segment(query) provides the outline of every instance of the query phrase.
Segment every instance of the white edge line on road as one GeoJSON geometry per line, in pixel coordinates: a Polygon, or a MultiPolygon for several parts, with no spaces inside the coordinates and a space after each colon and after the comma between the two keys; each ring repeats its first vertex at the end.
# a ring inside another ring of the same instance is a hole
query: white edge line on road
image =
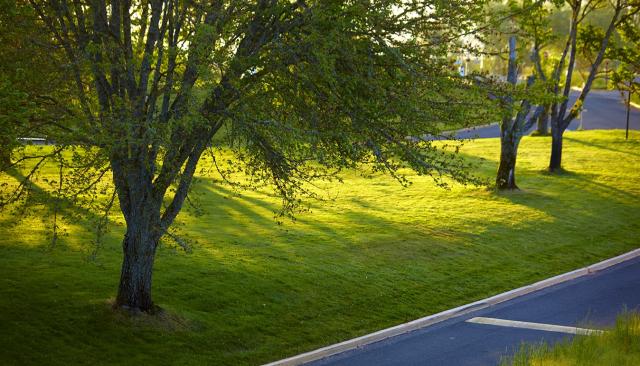
{"type": "Polygon", "coordinates": [[[584,335],[599,334],[603,334],[602,330],[589,329],[574,327],[549,324],[529,322],[483,317],[476,317],[465,321],[471,323],[489,325],[516,328],[536,330],[574,334],[584,335]]]}
{"type": "Polygon", "coordinates": [[[517,297],[599,271],[615,265],[640,256],[640,248],[634,250],[598,263],[559,275],[484,299],[398,325],[355,338],[270,363],[263,366],[290,366],[299,365],[357,348],[434,324],[448,319],[492,306],[517,297]]]}

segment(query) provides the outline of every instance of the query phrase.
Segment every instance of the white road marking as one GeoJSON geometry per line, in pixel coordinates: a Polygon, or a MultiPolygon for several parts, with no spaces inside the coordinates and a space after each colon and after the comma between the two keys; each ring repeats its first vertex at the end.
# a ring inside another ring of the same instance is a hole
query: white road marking
{"type": "Polygon", "coordinates": [[[465,321],[472,323],[517,328],[529,329],[563,333],[584,335],[599,334],[603,334],[602,330],[587,329],[583,328],[564,326],[548,324],[529,322],[481,317],[476,317],[465,321]]]}

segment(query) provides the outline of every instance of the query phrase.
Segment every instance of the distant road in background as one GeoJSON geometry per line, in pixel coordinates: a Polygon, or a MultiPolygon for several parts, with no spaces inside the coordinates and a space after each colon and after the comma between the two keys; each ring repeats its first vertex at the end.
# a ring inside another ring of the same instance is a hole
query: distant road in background
{"type": "MultiPolygon", "coordinates": [[[[586,130],[599,129],[626,129],[626,105],[619,91],[612,91],[594,90],[589,93],[586,99],[582,117],[583,124],[582,128],[586,130]]],[[[495,125],[466,129],[457,132],[456,137],[464,139],[475,138],[491,138],[500,136],[500,127],[496,123],[495,125]]],[[[632,107],[630,115],[630,129],[635,130],[640,130],[640,109],[632,107]]],[[[579,128],[580,124],[580,118],[576,118],[569,126],[568,130],[575,130],[579,128]]],[[[572,91],[570,95],[570,102],[569,107],[571,107],[580,93],[576,91],[572,91]]],[[[535,125],[531,130],[526,133],[527,135],[535,129],[535,125]]]]}

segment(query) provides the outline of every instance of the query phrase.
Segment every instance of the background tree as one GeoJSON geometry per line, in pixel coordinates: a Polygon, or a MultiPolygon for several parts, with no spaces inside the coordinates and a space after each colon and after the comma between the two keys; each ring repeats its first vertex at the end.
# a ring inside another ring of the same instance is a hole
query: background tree
{"type": "Polygon", "coordinates": [[[55,197],[78,197],[111,179],[116,194],[100,193],[112,198],[104,207],[107,213],[116,198],[126,223],[121,278],[114,306],[139,311],[153,311],[151,286],[155,251],[183,206],[201,156],[211,146],[224,146],[236,153],[231,165],[245,173],[253,184],[265,182],[283,198],[283,212],[294,211],[311,180],[332,177],[339,171],[364,162],[405,182],[398,169],[409,167],[421,174],[430,174],[440,185],[444,174],[462,182],[470,180],[462,160],[415,136],[437,133],[441,122],[467,123],[485,103],[476,86],[452,72],[447,55],[459,51],[461,35],[471,32],[481,18],[484,1],[458,1],[443,3],[436,1],[260,1],[100,0],[89,2],[70,0],[29,0],[56,46],[65,53],[63,68],[75,86],[74,102],[68,105],[73,121],[56,131],[58,145],[39,154],[22,156],[18,161],[36,160],[11,192],[5,193],[4,204],[19,202],[29,195],[30,179],[44,161],[51,160],[60,168],[55,197]]]}
{"type": "MultiPolygon", "coordinates": [[[[536,78],[545,83],[550,79],[549,70],[552,66],[548,51],[543,51],[549,49],[557,39],[557,34],[555,34],[551,25],[551,16],[553,9],[558,9],[562,4],[562,2],[551,2],[541,1],[535,2],[527,0],[521,4],[515,3],[511,6],[517,10],[522,9],[527,11],[521,11],[519,16],[515,18],[518,26],[519,33],[524,40],[530,44],[531,60],[536,78]]],[[[550,104],[544,106],[543,110],[540,114],[537,122],[536,135],[547,135],[549,131],[549,119],[552,106],[550,104]]]]}
{"type": "Polygon", "coordinates": [[[569,97],[576,59],[578,52],[578,29],[588,14],[603,6],[603,2],[593,1],[571,0],[566,2],[571,9],[570,31],[559,63],[554,72],[553,79],[555,84],[554,93],[561,96],[565,99],[552,109],[551,121],[552,143],[549,171],[557,171],[561,169],[563,139],[563,134],[569,125],[578,115],[597,75],[600,66],[605,57],[605,52],[616,27],[640,11],[640,7],[637,1],[616,0],[612,5],[612,13],[609,23],[600,40],[598,50],[592,63],[590,71],[576,101],[569,109],[569,97]],[[564,85],[560,94],[560,76],[564,72],[564,85]],[[565,61],[568,66],[564,69],[565,61]]]}
{"type": "Polygon", "coordinates": [[[640,93],[640,86],[638,80],[640,73],[640,16],[626,18],[619,28],[619,32],[621,36],[621,41],[610,52],[611,58],[615,59],[619,62],[619,66],[612,75],[612,79],[615,84],[630,90],[634,94],[640,93]]]}
{"type": "Polygon", "coordinates": [[[517,154],[520,141],[523,135],[534,125],[545,108],[544,106],[537,107],[534,112],[530,115],[532,108],[531,98],[533,98],[531,89],[535,79],[533,75],[528,78],[525,89],[518,90],[517,86],[518,74],[516,43],[516,36],[511,36],[509,40],[509,59],[507,81],[512,87],[500,99],[502,103],[505,111],[500,126],[501,151],[500,156],[500,160],[496,180],[496,188],[500,190],[512,190],[517,189],[515,170],[516,166],[517,154]],[[519,106],[516,108],[518,100],[520,100],[519,106]]]}
{"type": "Polygon", "coordinates": [[[625,91],[627,95],[627,139],[628,137],[628,128],[631,98],[634,94],[637,97],[640,93],[640,17],[636,15],[637,16],[628,18],[621,24],[620,30],[622,40],[618,46],[613,48],[611,52],[611,57],[619,61],[618,67],[613,73],[612,80],[617,89],[620,90],[624,97],[625,91]]]}
{"type": "Polygon", "coordinates": [[[37,16],[32,7],[25,1],[16,1],[0,0],[0,6],[3,10],[0,14],[0,42],[4,45],[0,50],[0,169],[5,169],[11,166],[11,157],[13,150],[21,146],[16,137],[44,137],[49,134],[51,125],[66,115],[64,104],[70,102],[65,97],[68,85],[58,67],[59,52],[51,42],[44,27],[38,21],[37,16]]]}

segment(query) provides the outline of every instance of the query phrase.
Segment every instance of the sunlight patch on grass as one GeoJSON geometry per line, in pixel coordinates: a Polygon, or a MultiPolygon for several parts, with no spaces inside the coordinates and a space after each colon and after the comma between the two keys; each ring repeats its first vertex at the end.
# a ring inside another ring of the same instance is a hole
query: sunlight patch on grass
{"type": "MultiPolygon", "coordinates": [[[[177,218],[178,233],[192,242],[192,253],[185,253],[166,239],[159,250],[154,272],[153,295],[157,304],[194,326],[177,333],[115,322],[105,311],[105,300],[115,296],[121,261],[122,219],[116,212],[112,217],[120,222],[107,234],[95,262],[86,260],[94,248],[92,225],[81,222],[65,223],[69,235],[63,236],[52,250],[46,237],[50,223],[38,210],[22,223],[4,213],[0,217],[0,337],[0,364],[167,364],[254,365],[289,356],[431,314],[565,272],[638,247],[640,222],[630,219],[640,214],[640,133],[632,132],[629,142],[624,140],[624,131],[587,131],[566,133],[563,174],[543,174],[549,155],[550,137],[523,138],[516,172],[521,192],[497,193],[484,187],[453,186],[449,191],[435,187],[428,177],[410,175],[412,185],[404,189],[390,177],[345,171],[343,183],[327,183],[326,201],[310,201],[311,211],[299,214],[296,221],[277,225],[273,217],[281,201],[266,192],[235,192],[214,173],[202,174],[192,194],[200,210],[187,207],[177,218]]],[[[461,152],[477,164],[477,174],[489,180],[494,176],[500,151],[497,138],[467,142],[461,152]]]]}

